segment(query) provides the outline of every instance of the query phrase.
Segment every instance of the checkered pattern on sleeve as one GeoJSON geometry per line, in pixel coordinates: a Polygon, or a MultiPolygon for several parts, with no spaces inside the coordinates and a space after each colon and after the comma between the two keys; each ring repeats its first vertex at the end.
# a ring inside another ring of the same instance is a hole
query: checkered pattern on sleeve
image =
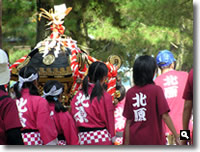
{"type": "Polygon", "coordinates": [[[117,136],[116,141],[119,145],[121,145],[123,144],[123,137],[118,137],[117,136]]]}
{"type": "Polygon", "coordinates": [[[108,129],[104,129],[104,130],[91,131],[87,132],[79,132],[79,137],[80,145],[89,144],[90,144],[96,143],[103,142],[111,141],[111,136],[107,130],[108,129]]]}
{"type": "Polygon", "coordinates": [[[43,142],[40,137],[40,133],[38,132],[31,132],[27,133],[22,133],[22,137],[23,139],[24,145],[43,145],[43,142]]]}
{"type": "Polygon", "coordinates": [[[66,140],[59,140],[57,145],[67,145],[66,142],[66,140]]]}

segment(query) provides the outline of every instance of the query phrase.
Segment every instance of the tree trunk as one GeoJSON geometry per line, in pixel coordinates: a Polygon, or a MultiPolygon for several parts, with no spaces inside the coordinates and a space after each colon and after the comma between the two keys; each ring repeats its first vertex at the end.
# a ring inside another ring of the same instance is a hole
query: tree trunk
{"type": "MultiPolygon", "coordinates": [[[[36,44],[40,41],[44,40],[50,33],[50,30],[46,30],[48,27],[46,25],[48,22],[48,20],[42,17],[40,21],[38,19],[37,22],[37,33],[36,40],[36,44]]],[[[49,11],[52,7],[53,9],[54,4],[54,0],[37,0],[37,11],[38,13],[42,12],[40,10],[40,8],[46,9],[44,10],[49,11]]]]}
{"type": "Polygon", "coordinates": [[[0,0],[0,48],[2,48],[2,0],[0,0]]]}
{"type": "MultiPolygon", "coordinates": [[[[177,63],[176,69],[178,70],[182,70],[182,66],[184,61],[183,60],[184,56],[186,53],[185,54],[186,49],[185,51],[185,45],[183,40],[184,40],[183,36],[185,36],[181,33],[185,33],[185,27],[184,29],[185,25],[183,24],[181,24],[180,30],[181,36],[180,41],[180,45],[179,52],[176,63],[177,63]]],[[[184,21],[183,22],[184,24],[184,21]]]]}

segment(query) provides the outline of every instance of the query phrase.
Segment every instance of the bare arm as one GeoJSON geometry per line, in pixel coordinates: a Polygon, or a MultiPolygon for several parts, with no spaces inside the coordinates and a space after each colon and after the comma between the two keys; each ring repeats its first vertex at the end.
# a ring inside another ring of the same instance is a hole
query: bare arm
{"type": "Polygon", "coordinates": [[[126,120],[125,131],[125,136],[124,145],[129,145],[129,135],[130,133],[129,132],[130,128],[131,120],[126,120]]]}
{"type": "MultiPolygon", "coordinates": [[[[185,100],[183,112],[183,120],[182,118],[183,122],[183,130],[188,130],[189,126],[188,128],[189,124],[189,121],[191,117],[192,110],[193,104],[192,100],[185,100]]],[[[182,141],[182,144],[185,145],[187,144],[187,141],[182,141]]]]}
{"type": "Polygon", "coordinates": [[[175,137],[176,141],[176,144],[178,145],[182,144],[181,143],[179,139],[179,137],[177,133],[173,123],[170,116],[169,116],[168,112],[167,112],[163,114],[162,117],[162,118],[168,127],[175,137]]]}
{"type": "Polygon", "coordinates": [[[185,100],[183,114],[183,128],[184,130],[188,130],[189,122],[191,116],[193,103],[192,104],[192,100],[185,100]]]}

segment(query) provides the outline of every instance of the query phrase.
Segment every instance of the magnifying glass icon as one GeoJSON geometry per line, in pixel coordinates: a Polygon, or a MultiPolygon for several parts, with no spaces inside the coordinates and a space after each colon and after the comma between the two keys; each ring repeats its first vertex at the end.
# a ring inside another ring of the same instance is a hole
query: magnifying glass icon
{"type": "Polygon", "coordinates": [[[189,139],[189,138],[186,131],[182,131],[181,134],[181,136],[187,138],[185,139],[189,139]]]}

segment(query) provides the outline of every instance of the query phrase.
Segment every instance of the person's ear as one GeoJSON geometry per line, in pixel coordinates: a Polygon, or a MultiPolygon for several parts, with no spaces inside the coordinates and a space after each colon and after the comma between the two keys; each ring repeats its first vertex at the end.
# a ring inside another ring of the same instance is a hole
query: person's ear
{"type": "Polygon", "coordinates": [[[173,61],[172,64],[170,66],[171,69],[175,69],[175,65],[173,61]]]}
{"type": "Polygon", "coordinates": [[[107,79],[107,76],[104,76],[102,80],[100,82],[102,86],[107,79]]]}
{"type": "Polygon", "coordinates": [[[38,86],[38,80],[34,80],[33,83],[37,88],[38,86]]]}

